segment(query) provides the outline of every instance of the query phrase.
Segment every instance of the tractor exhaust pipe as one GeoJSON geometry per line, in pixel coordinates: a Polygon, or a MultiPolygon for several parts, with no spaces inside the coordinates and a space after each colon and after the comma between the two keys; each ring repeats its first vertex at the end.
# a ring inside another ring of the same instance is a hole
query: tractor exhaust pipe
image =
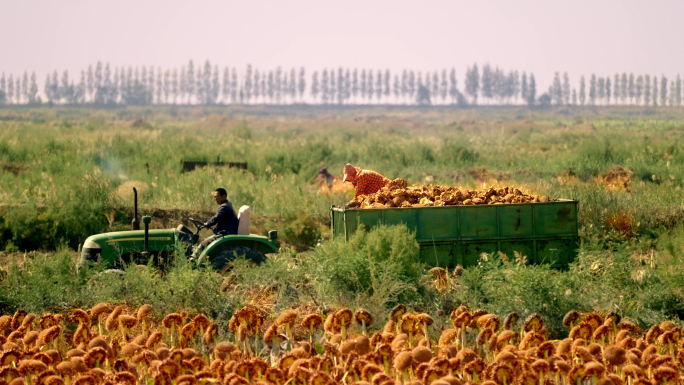
{"type": "Polygon", "coordinates": [[[138,218],[138,201],[137,190],[134,186],[133,188],[134,194],[134,217],[132,221],[132,230],[140,230],[140,222],[138,218]]]}
{"type": "Polygon", "coordinates": [[[142,218],[144,225],[144,252],[146,255],[149,251],[149,225],[151,221],[151,217],[149,216],[145,216],[142,218]]]}

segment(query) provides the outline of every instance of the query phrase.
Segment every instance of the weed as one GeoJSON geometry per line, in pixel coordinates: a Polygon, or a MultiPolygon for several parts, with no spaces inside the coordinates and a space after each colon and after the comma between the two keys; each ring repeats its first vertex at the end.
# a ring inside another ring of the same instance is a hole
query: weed
{"type": "Polygon", "coordinates": [[[636,230],[637,224],[633,217],[628,213],[623,212],[619,213],[614,213],[608,216],[607,216],[605,224],[606,228],[617,232],[627,238],[632,238],[636,234],[636,230]]]}
{"type": "Polygon", "coordinates": [[[313,274],[317,277],[316,286],[320,294],[327,297],[337,297],[338,301],[346,302],[361,293],[377,308],[390,305],[398,301],[405,302],[414,299],[413,294],[417,289],[418,279],[424,269],[418,261],[418,245],[415,240],[415,234],[410,233],[405,225],[397,226],[386,226],[382,225],[367,232],[360,228],[348,242],[338,239],[327,242],[313,250],[312,263],[313,274]]]}

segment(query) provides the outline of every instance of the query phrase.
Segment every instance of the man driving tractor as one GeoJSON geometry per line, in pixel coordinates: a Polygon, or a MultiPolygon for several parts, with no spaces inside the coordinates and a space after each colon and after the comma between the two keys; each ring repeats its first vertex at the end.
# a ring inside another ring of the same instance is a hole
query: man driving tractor
{"type": "Polygon", "coordinates": [[[213,196],[217,204],[220,204],[218,211],[215,216],[208,220],[204,225],[208,227],[216,226],[215,234],[207,238],[201,242],[200,246],[202,249],[212,242],[216,238],[225,235],[238,234],[238,229],[239,221],[231,203],[227,198],[227,191],[223,188],[218,188],[213,191],[213,196]]]}
{"type": "Polygon", "coordinates": [[[257,265],[266,260],[266,254],[278,252],[277,231],[269,230],[268,237],[249,233],[250,207],[244,204],[237,214],[228,200],[226,189],[218,188],[212,192],[214,199],[219,206],[217,214],[204,223],[192,218],[187,218],[195,227],[196,231],[192,231],[182,224],[173,229],[147,229],[152,219],[149,215],[142,218],[147,228],[143,230],[119,231],[92,235],[84,241],[78,268],[99,263],[105,268],[115,268],[120,269],[131,263],[142,264],[153,263],[162,268],[169,266],[176,256],[184,253],[188,260],[199,265],[207,265],[224,274],[232,266],[236,258],[241,258],[253,265],[257,265]],[[215,233],[198,245],[202,229],[211,229],[215,233]]]}

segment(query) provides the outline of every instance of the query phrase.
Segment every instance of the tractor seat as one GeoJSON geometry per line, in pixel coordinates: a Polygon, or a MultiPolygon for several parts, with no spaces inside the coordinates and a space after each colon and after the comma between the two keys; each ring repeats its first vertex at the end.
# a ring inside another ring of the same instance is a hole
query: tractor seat
{"type": "Polygon", "coordinates": [[[244,205],[240,207],[237,217],[239,221],[237,235],[250,235],[250,222],[251,210],[248,205],[244,205]]]}

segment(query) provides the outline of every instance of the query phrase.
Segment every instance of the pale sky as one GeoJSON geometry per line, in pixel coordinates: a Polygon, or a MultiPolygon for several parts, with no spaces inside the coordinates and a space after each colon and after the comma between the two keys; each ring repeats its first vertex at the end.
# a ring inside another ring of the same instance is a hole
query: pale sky
{"type": "Polygon", "coordinates": [[[666,75],[671,79],[684,70],[684,51],[683,46],[684,0],[485,0],[419,1],[393,0],[276,0],[211,1],[149,0],[0,0],[0,73],[17,75],[27,70],[37,72],[41,91],[46,72],[70,70],[71,79],[79,79],[81,70],[100,60],[114,66],[150,66],[178,69],[192,58],[197,66],[208,59],[214,65],[236,67],[242,72],[248,62],[260,70],[305,66],[308,78],[314,70],[333,67],[389,69],[394,73],[406,68],[422,72],[455,67],[461,89],[466,68],[476,62],[481,67],[486,61],[505,70],[533,71],[541,87],[548,86],[556,71],[568,72],[574,87],[581,74],[603,76],[626,72],[666,75]]]}

